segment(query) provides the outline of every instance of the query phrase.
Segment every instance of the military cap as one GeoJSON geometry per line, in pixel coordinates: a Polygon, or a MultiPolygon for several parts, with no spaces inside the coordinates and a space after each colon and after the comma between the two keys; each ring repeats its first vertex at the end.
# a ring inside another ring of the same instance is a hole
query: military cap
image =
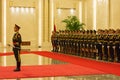
{"type": "Polygon", "coordinates": [[[16,23],[15,26],[16,27],[19,29],[20,29],[20,25],[19,27],[16,23]]]}

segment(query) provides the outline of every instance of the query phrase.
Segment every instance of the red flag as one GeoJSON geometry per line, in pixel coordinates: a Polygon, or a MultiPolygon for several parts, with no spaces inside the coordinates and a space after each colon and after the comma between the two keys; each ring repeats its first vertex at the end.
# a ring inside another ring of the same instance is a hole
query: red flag
{"type": "Polygon", "coordinates": [[[54,32],[56,32],[56,25],[54,23],[54,32]]]}

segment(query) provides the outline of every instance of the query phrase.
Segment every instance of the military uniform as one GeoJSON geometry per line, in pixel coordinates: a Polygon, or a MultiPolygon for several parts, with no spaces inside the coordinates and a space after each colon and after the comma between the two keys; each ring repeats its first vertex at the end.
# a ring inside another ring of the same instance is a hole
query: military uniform
{"type": "Polygon", "coordinates": [[[110,47],[109,49],[110,46],[108,42],[109,41],[109,37],[106,33],[104,36],[103,34],[103,56],[102,56],[104,61],[105,59],[107,62],[108,59],[109,51],[110,47]]]}
{"type": "Polygon", "coordinates": [[[54,53],[55,49],[55,32],[52,32],[51,38],[52,48],[53,48],[52,50],[54,53]]]}
{"type": "Polygon", "coordinates": [[[120,35],[116,35],[115,38],[115,60],[116,62],[120,62],[120,35]]]}
{"type": "Polygon", "coordinates": [[[55,51],[56,52],[60,51],[59,50],[59,34],[60,33],[56,32],[54,38],[55,51]]]}
{"type": "Polygon", "coordinates": [[[13,42],[14,47],[13,48],[14,55],[17,63],[17,69],[16,67],[15,71],[20,71],[21,62],[20,53],[21,47],[21,43],[22,41],[21,36],[19,32],[16,32],[14,35],[12,40],[13,42]]]}
{"type": "Polygon", "coordinates": [[[115,42],[114,35],[109,35],[109,61],[113,61],[112,62],[114,61],[114,55],[115,57],[114,53],[115,55],[114,50],[114,44],[115,42]]]}
{"type": "Polygon", "coordinates": [[[97,49],[97,38],[96,34],[93,34],[91,40],[92,38],[91,43],[92,47],[91,56],[92,58],[96,59],[97,49]]]}
{"type": "Polygon", "coordinates": [[[98,60],[102,60],[103,51],[102,50],[102,45],[103,39],[101,34],[99,35],[97,35],[97,40],[96,44],[97,52],[96,56],[98,60]]]}

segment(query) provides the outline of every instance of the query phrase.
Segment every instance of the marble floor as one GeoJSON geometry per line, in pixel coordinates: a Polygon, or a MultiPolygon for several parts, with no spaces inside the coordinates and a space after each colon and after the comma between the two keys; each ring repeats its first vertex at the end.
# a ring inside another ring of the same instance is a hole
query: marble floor
{"type": "Polygon", "coordinates": [[[1,79],[4,80],[120,80],[120,77],[112,75],[91,75],[87,76],[69,76],[65,77],[67,76],[55,77],[51,77],[37,78],[29,78],[15,79],[1,79]]]}
{"type": "MultiPolygon", "coordinates": [[[[108,74],[106,75],[92,75],[78,76],[66,76],[52,77],[47,77],[33,78],[26,78],[12,79],[0,79],[1,80],[120,80],[120,76],[110,75],[112,74],[108,74]]],[[[43,65],[48,64],[46,65],[59,64],[68,64],[65,62],[63,62],[49,58],[41,56],[33,55],[34,54],[29,55],[30,54],[26,55],[22,55],[21,57],[23,62],[22,61],[22,65],[43,65]],[[33,61],[29,61],[29,58],[33,59],[31,60],[33,61]]],[[[5,59],[2,55],[2,57],[0,57],[0,66],[11,66],[15,65],[15,61],[13,57],[14,56],[7,56],[5,59]]],[[[0,48],[0,52],[7,52],[11,51],[11,48],[0,48]]],[[[40,50],[38,51],[46,50],[50,51],[52,49],[48,48],[43,48],[45,49],[41,48],[34,48],[31,50],[40,50]]]]}

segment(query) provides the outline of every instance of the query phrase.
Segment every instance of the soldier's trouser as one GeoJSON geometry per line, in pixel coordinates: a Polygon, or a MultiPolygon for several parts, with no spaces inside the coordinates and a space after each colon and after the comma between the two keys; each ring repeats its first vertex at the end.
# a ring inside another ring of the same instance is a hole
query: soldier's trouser
{"type": "Polygon", "coordinates": [[[120,62],[120,50],[119,46],[120,46],[118,42],[115,46],[116,54],[116,56],[115,57],[117,62],[120,62]]]}
{"type": "Polygon", "coordinates": [[[13,49],[14,54],[16,61],[16,65],[17,63],[16,68],[19,69],[20,69],[21,63],[20,53],[20,49],[14,48],[13,49]]]}
{"type": "Polygon", "coordinates": [[[104,51],[103,58],[104,60],[108,60],[108,49],[106,44],[104,44],[104,51]]]}
{"type": "Polygon", "coordinates": [[[109,53],[110,61],[114,61],[114,50],[111,44],[109,48],[110,54],[109,53]]]}
{"type": "Polygon", "coordinates": [[[102,44],[97,44],[98,54],[97,55],[99,60],[102,60],[102,54],[103,56],[102,51],[102,44]]]}
{"type": "Polygon", "coordinates": [[[80,43],[78,43],[77,53],[79,57],[80,55],[80,43]]]}

